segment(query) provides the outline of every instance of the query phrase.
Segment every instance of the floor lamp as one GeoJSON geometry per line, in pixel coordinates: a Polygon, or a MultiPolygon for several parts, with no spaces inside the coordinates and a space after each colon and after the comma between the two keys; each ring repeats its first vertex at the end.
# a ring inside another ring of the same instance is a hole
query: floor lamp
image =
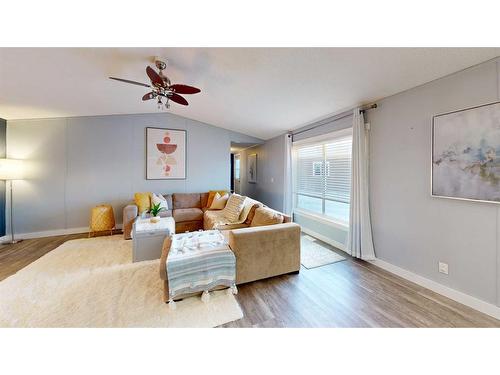
{"type": "Polygon", "coordinates": [[[5,180],[9,182],[10,198],[10,227],[11,237],[10,241],[5,242],[2,244],[13,244],[23,241],[21,240],[16,240],[14,236],[13,215],[13,199],[12,188],[13,180],[19,180],[23,179],[23,174],[24,170],[23,165],[23,161],[15,159],[0,159],[0,180],[5,180]]]}

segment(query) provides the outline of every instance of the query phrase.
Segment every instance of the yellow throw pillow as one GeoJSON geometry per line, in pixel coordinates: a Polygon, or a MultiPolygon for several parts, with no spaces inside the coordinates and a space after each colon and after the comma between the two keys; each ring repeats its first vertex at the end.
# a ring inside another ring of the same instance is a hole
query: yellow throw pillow
{"type": "Polygon", "coordinates": [[[229,192],[225,190],[210,190],[207,202],[207,207],[209,207],[210,208],[214,199],[216,193],[218,193],[221,195],[219,196],[224,196],[224,195],[229,192]]]}
{"type": "Polygon", "coordinates": [[[215,210],[221,210],[225,208],[227,201],[229,197],[229,195],[227,192],[226,194],[222,196],[218,193],[216,193],[212,203],[210,207],[210,209],[215,210]]]}
{"type": "Polygon", "coordinates": [[[137,206],[138,206],[138,210],[139,214],[143,213],[145,211],[149,211],[151,207],[151,193],[149,192],[142,192],[138,193],[134,193],[134,201],[137,206]]]}
{"type": "Polygon", "coordinates": [[[255,210],[255,214],[251,223],[251,227],[271,225],[283,223],[284,219],[283,215],[277,212],[266,207],[260,207],[255,210]]]}

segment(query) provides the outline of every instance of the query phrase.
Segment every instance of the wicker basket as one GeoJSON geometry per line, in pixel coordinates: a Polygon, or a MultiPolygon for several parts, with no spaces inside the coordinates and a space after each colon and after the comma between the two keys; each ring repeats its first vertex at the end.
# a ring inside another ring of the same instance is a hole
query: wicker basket
{"type": "Polygon", "coordinates": [[[110,231],[111,236],[115,227],[115,222],[114,213],[113,209],[111,205],[104,204],[93,207],[91,211],[90,223],[89,238],[96,232],[110,231]]]}

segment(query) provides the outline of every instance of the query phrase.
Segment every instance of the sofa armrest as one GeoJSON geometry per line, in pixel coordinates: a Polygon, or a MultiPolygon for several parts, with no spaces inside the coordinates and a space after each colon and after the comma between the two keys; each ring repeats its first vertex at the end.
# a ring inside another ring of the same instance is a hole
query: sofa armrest
{"type": "Polygon", "coordinates": [[[229,239],[229,244],[236,257],[236,275],[238,284],[298,271],[300,270],[300,236],[301,230],[299,225],[295,223],[286,223],[273,225],[230,230],[228,235],[229,239]]]}
{"type": "Polygon", "coordinates": [[[128,204],[123,210],[123,231],[124,239],[130,239],[131,237],[131,233],[133,224],[135,220],[138,215],[138,209],[137,205],[133,204],[128,204]]]}
{"type": "Polygon", "coordinates": [[[162,246],[162,251],[160,259],[160,278],[163,280],[168,282],[166,264],[172,241],[172,237],[168,235],[165,239],[162,246]]]}

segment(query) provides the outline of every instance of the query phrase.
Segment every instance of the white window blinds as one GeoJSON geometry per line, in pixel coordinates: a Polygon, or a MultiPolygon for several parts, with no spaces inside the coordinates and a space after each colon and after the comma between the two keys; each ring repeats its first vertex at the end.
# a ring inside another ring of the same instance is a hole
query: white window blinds
{"type": "Polygon", "coordinates": [[[325,178],[325,198],[346,203],[350,202],[351,168],[351,157],[352,137],[346,137],[324,145],[326,169],[325,178]]]}
{"type": "Polygon", "coordinates": [[[307,211],[326,216],[330,218],[344,222],[348,222],[349,218],[350,187],[351,181],[351,158],[352,136],[350,135],[311,144],[294,146],[295,164],[295,207],[307,211]]]}

